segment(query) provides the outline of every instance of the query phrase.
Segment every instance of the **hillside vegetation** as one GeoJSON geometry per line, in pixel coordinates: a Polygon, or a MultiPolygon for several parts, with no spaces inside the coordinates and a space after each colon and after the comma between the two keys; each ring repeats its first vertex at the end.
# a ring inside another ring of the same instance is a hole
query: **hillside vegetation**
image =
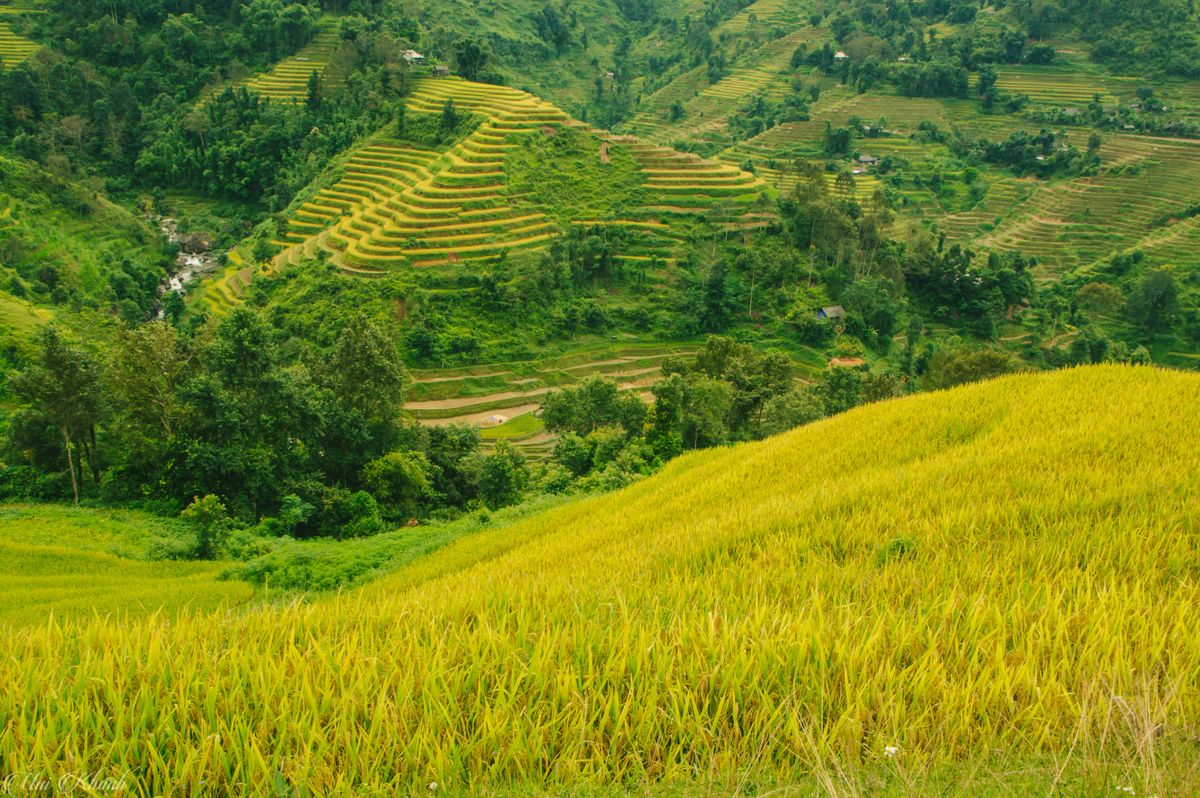
{"type": "Polygon", "coordinates": [[[0,626],[42,625],[50,616],[58,620],[109,615],[118,618],[184,610],[204,612],[245,602],[253,593],[244,582],[217,580],[225,566],[219,563],[171,562],[163,558],[179,557],[191,534],[184,524],[137,512],[30,505],[8,505],[0,509],[0,576],[5,584],[5,599],[0,608],[0,626]]]}
{"type": "Polygon", "coordinates": [[[475,534],[357,593],[231,615],[186,614],[177,621],[73,621],[8,633],[0,663],[0,716],[13,719],[0,733],[2,757],[33,769],[131,770],[145,795],[201,783],[200,792],[403,793],[496,794],[519,788],[621,784],[634,792],[687,783],[686,794],[755,793],[790,782],[796,794],[974,795],[1001,782],[1019,794],[1195,794],[1200,648],[1193,621],[1200,606],[1200,538],[1195,507],[1200,461],[1185,408],[1200,406],[1200,380],[1191,375],[1128,367],[1095,367],[1042,375],[1024,375],[863,408],[760,443],[688,455],[623,492],[558,508],[498,531],[475,534]]]}

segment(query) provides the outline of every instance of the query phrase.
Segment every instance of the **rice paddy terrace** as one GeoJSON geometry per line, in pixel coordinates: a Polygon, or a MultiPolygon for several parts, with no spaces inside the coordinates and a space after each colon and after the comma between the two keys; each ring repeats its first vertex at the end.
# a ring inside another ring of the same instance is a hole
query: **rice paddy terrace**
{"type": "Polygon", "coordinates": [[[789,65],[792,54],[800,46],[819,46],[829,37],[826,29],[809,27],[796,3],[785,0],[758,0],[713,30],[718,39],[751,34],[767,40],[736,60],[721,78],[714,82],[708,80],[705,66],[699,66],[682,74],[649,97],[644,108],[627,125],[628,132],[660,144],[683,142],[712,144],[724,140],[727,118],[740,102],[756,93],[774,101],[783,98],[794,72],[789,65]],[[682,116],[672,122],[672,105],[682,109],[682,116]]]}
{"type": "Polygon", "coordinates": [[[686,345],[664,346],[629,343],[571,353],[538,361],[481,365],[476,367],[414,371],[407,393],[406,410],[422,423],[430,425],[467,424],[481,427],[485,447],[506,440],[528,456],[538,458],[548,455],[555,438],[544,429],[537,413],[544,396],[555,389],[574,384],[588,377],[601,376],[617,381],[619,390],[649,397],[649,388],[660,376],[664,358],[694,353],[694,347],[686,345]]]}
{"type": "Polygon", "coordinates": [[[323,17],[318,24],[318,29],[311,41],[295,54],[276,63],[271,70],[251,76],[238,84],[264,97],[277,101],[302,101],[307,97],[308,83],[313,72],[324,79],[333,56],[339,44],[339,38],[331,17],[323,17]]]}
{"type": "MultiPolygon", "coordinates": [[[[1040,111],[1080,112],[1096,97],[1108,107],[1134,105],[1145,79],[1114,75],[1064,49],[1054,66],[998,66],[998,90],[1029,97],[1024,113],[985,112],[976,98],[905,98],[884,85],[862,93],[805,67],[798,71],[790,66],[791,53],[802,44],[812,50],[829,39],[829,31],[808,25],[806,6],[785,0],[759,0],[713,31],[719,41],[723,31],[762,37],[762,45],[735,52],[725,76],[709,82],[704,66],[692,69],[646,97],[626,129],[660,145],[685,142],[730,167],[750,171],[775,193],[791,192],[799,178],[798,160],[824,165],[833,160],[824,152],[823,135],[827,123],[836,127],[856,122],[872,127],[876,136],[855,138],[853,152],[889,159],[893,167],[886,175],[846,159],[839,171],[825,174],[831,191],[865,200],[883,188],[899,214],[891,234],[903,237],[925,228],[944,234],[953,242],[1002,250],[1018,250],[1038,258],[1040,274],[1047,277],[1088,266],[1112,254],[1140,248],[1152,264],[1171,264],[1195,252],[1198,227],[1193,214],[1200,171],[1200,142],[1104,131],[1099,175],[1041,180],[1019,178],[1001,169],[978,164],[970,175],[946,145],[919,134],[921,123],[930,122],[943,132],[999,141],[1018,131],[1035,132],[1047,125],[1033,118],[1040,111]],[[806,120],[781,123],[745,141],[736,140],[727,123],[741,100],[755,94],[772,101],[785,96],[796,76],[822,89],[806,120]]],[[[1154,80],[1154,91],[1174,118],[1200,119],[1200,81],[1154,80]]],[[[1064,129],[1071,143],[1083,150],[1091,129],[1081,126],[1064,129]]]]}
{"type": "Polygon", "coordinates": [[[338,179],[295,210],[279,243],[284,249],[275,264],[297,263],[324,248],[344,272],[365,276],[379,275],[401,266],[423,267],[495,259],[502,254],[537,253],[565,231],[553,208],[534,191],[515,191],[507,184],[506,161],[530,137],[553,137],[570,130],[591,138],[595,151],[589,156],[598,170],[621,154],[630,156],[639,173],[642,204],[599,218],[569,219],[569,224],[617,226],[632,234],[638,244],[622,258],[669,261],[686,230],[678,223],[698,216],[722,225],[756,224],[751,207],[761,194],[762,181],[740,169],[645,142],[590,129],[551,104],[520,90],[451,78],[417,78],[407,104],[410,113],[439,114],[449,99],[460,112],[470,112],[483,121],[470,133],[444,152],[381,136],[352,152],[338,179]]]}
{"type": "MultiPolygon", "coordinates": [[[[30,56],[40,48],[38,44],[14,32],[10,26],[4,22],[0,21],[0,66],[6,69],[11,69],[30,56]]],[[[0,20],[2,20],[6,10],[13,8],[8,6],[0,6],[0,20]]],[[[10,13],[19,13],[30,9],[21,8],[21,11],[13,11],[10,13]]]]}

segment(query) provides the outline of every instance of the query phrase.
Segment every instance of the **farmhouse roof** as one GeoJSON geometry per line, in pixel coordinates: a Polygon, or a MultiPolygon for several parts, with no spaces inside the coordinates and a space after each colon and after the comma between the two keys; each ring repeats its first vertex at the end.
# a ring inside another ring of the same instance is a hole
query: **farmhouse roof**
{"type": "Polygon", "coordinates": [[[837,60],[844,60],[850,57],[843,51],[839,51],[835,53],[834,58],[837,60]]]}
{"type": "Polygon", "coordinates": [[[412,62],[425,60],[425,56],[417,51],[410,49],[402,51],[402,57],[407,61],[412,62]]]}
{"type": "Polygon", "coordinates": [[[433,71],[436,76],[450,76],[450,70],[448,66],[439,64],[435,66],[433,71]]]}
{"type": "Polygon", "coordinates": [[[837,306],[822,307],[818,313],[819,318],[839,318],[845,316],[845,309],[839,305],[837,306]]]}
{"type": "Polygon", "coordinates": [[[865,154],[861,154],[858,159],[859,162],[865,164],[875,164],[880,162],[880,158],[872,155],[865,154]]]}

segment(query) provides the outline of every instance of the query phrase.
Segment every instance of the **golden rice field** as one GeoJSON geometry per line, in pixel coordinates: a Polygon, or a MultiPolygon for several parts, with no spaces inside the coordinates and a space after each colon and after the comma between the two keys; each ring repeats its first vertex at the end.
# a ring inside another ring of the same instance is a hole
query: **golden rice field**
{"type": "MultiPolygon", "coordinates": [[[[553,105],[520,90],[450,78],[417,77],[407,103],[410,112],[437,114],[450,99],[459,111],[476,114],[484,120],[476,129],[445,151],[428,150],[400,140],[377,137],[353,152],[340,170],[340,178],[295,210],[279,243],[285,249],[276,261],[295,264],[325,248],[342,271],[367,277],[404,265],[421,267],[494,259],[505,253],[536,253],[564,232],[546,211],[507,190],[504,161],[526,136],[555,134],[561,126],[584,127],[553,105]]],[[[655,204],[629,210],[629,218],[582,220],[578,223],[620,224],[646,238],[646,252],[667,257],[681,235],[662,222],[662,217],[703,214],[718,222],[735,222],[761,193],[762,183],[742,170],[596,130],[598,137],[596,159],[601,161],[600,140],[608,147],[627,147],[644,174],[645,185],[655,204]]]]}
{"type": "Polygon", "coordinates": [[[7,24],[0,22],[0,67],[7,69],[12,68],[30,56],[39,49],[40,45],[28,39],[13,32],[7,24]]]}
{"type": "Polygon", "coordinates": [[[45,9],[41,5],[39,0],[7,0],[4,2],[0,2],[0,16],[23,14],[31,14],[44,13],[45,9]]]}
{"type": "Polygon", "coordinates": [[[322,21],[319,29],[310,42],[297,53],[276,63],[269,71],[249,77],[240,84],[264,97],[279,101],[302,101],[307,97],[309,79],[314,72],[323,77],[333,55],[339,44],[338,33],[331,24],[332,18],[326,17],[322,21]]]}
{"type": "Polygon", "coordinates": [[[624,794],[721,795],[1196,795],[1200,790],[1200,635],[1200,463],[1191,408],[1200,407],[1200,377],[1151,369],[1092,367],[1022,376],[865,407],[764,442],[688,455],[622,492],[563,506],[501,530],[479,532],[358,591],[230,612],[43,622],[8,631],[0,652],[0,759],[8,769],[134,773],[136,795],[624,794]]]}

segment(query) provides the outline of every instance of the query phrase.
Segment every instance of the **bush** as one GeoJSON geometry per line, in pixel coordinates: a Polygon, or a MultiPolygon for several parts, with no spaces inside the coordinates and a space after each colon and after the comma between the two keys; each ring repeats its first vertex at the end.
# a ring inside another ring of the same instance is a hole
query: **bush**
{"type": "Polygon", "coordinates": [[[196,531],[194,554],[195,558],[207,560],[216,559],[224,552],[224,547],[233,525],[223,502],[215,495],[210,494],[194,498],[191,504],[181,512],[180,517],[192,524],[196,531]]]}
{"type": "Polygon", "coordinates": [[[991,378],[1009,373],[1014,370],[1014,363],[1010,354],[998,348],[978,346],[965,346],[961,347],[940,349],[933,354],[929,361],[925,376],[926,387],[934,390],[947,388],[962,384],[991,378]]]}

